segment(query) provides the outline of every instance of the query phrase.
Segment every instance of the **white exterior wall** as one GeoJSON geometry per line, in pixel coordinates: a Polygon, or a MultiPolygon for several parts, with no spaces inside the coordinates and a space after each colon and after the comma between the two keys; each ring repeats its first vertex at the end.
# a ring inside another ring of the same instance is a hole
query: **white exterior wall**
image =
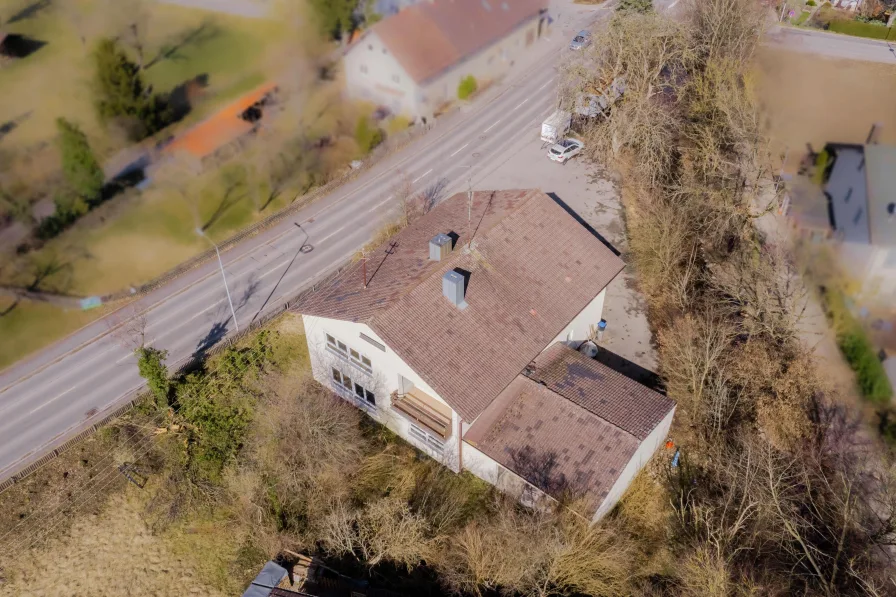
{"type": "Polygon", "coordinates": [[[869,259],[868,275],[864,290],[875,298],[886,304],[896,304],[896,247],[889,248],[885,247],[874,247],[869,259]]]}
{"type": "Polygon", "coordinates": [[[461,80],[470,75],[474,76],[480,86],[507,73],[515,61],[519,59],[531,44],[538,40],[539,26],[539,17],[535,17],[504,38],[477,53],[468,59],[457,64],[423,85],[423,100],[420,106],[420,115],[429,117],[443,104],[457,100],[457,91],[461,80]],[[528,46],[526,40],[531,40],[528,46]]]}
{"type": "Polygon", "coordinates": [[[551,343],[562,342],[573,348],[578,348],[579,345],[590,337],[592,326],[596,334],[597,324],[601,321],[602,313],[606,291],[606,287],[577,315],[551,343]]]}
{"type": "Polygon", "coordinates": [[[517,499],[526,506],[535,508],[547,506],[555,501],[554,499],[510,470],[495,461],[465,441],[462,446],[463,465],[464,469],[495,487],[500,491],[517,499]]]}
{"type": "Polygon", "coordinates": [[[346,86],[349,97],[370,101],[378,105],[386,106],[395,114],[403,114],[413,117],[418,115],[418,103],[422,95],[418,86],[394,57],[387,49],[375,32],[371,32],[356,42],[346,54],[344,60],[346,86]]]}
{"type": "MultiPolygon", "coordinates": [[[[399,390],[399,375],[410,381],[415,386],[435,399],[447,405],[444,400],[366,325],[340,320],[303,315],[303,319],[313,375],[317,381],[364,411],[377,421],[386,426],[408,442],[455,471],[459,471],[458,452],[458,434],[459,416],[452,410],[452,435],[444,441],[444,449],[440,452],[410,433],[411,422],[391,407],[391,393],[399,390]],[[333,381],[330,369],[335,366],[375,393],[377,406],[372,407],[345,390],[333,381]],[[326,333],[370,358],[372,366],[372,374],[367,372],[327,348],[326,333]],[[385,347],[384,352],[360,337],[362,332],[385,347]]],[[[435,437],[440,443],[442,438],[435,437]]]]}
{"type": "Polygon", "coordinates": [[[612,509],[621,498],[637,474],[657,451],[667,438],[674,414],[674,407],[654,430],[650,433],[640,445],[631,459],[624,469],[593,517],[592,522],[595,522],[612,509]]]}

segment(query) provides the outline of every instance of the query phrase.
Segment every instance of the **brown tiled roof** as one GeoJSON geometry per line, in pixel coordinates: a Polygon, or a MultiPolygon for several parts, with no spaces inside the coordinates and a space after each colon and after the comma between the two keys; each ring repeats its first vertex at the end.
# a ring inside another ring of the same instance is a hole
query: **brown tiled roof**
{"type": "Polygon", "coordinates": [[[423,0],[376,24],[372,29],[413,79],[418,83],[422,83],[438,75],[454,64],[470,57],[506,36],[547,7],[547,0],[423,0]]]}
{"type": "Polygon", "coordinates": [[[473,421],[510,382],[514,379],[623,268],[623,262],[552,199],[536,189],[474,193],[472,215],[468,223],[467,194],[456,194],[372,253],[367,264],[368,287],[364,289],[361,263],[356,264],[329,286],[299,303],[295,310],[310,315],[367,323],[418,374],[467,421],[473,421]],[[442,294],[442,275],[455,267],[470,272],[465,299],[469,307],[458,310],[442,294]],[[459,235],[454,251],[442,262],[429,261],[428,241],[438,233],[459,235]],[[474,242],[468,247],[469,230],[473,232],[474,242]]]}
{"type": "Polygon", "coordinates": [[[644,440],[649,434],[675,406],[674,401],[627,377],[605,365],[557,342],[535,358],[535,368],[529,377],[608,422],[631,434],[640,440],[644,440]]]}
{"type": "Polygon", "coordinates": [[[465,441],[543,491],[554,496],[566,492],[591,498],[594,510],[602,502],[638,448],[640,442],[635,437],[526,376],[520,375],[511,383],[477,420],[464,436],[465,441]]]}

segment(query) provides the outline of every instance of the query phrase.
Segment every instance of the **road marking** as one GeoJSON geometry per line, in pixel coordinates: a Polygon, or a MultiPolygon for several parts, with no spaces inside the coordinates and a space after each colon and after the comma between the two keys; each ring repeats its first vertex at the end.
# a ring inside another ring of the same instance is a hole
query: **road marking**
{"type": "Polygon", "coordinates": [[[388,202],[394,198],[394,195],[391,195],[376,205],[371,208],[367,213],[371,213],[375,211],[388,202]]]}
{"type": "Polygon", "coordinates": [[[554,78],[551,78],[551,79],[538,88],[538,92],[539,91],[543,89],[554,81],[554,78]]]}
{"type": "Polygon", "coordinates": [[[432,169],[430,169],[428,170],[417,178],[412,181],[412,183],[416,183],[417,182],[432,172],[432,169]]]}
{"type": "Polygon", "coordinates": [[[529,100],[527,99],[529,98],[525,99],[521,102],[515,107],[514,106],[513,111],[517,110],[519,108],[523,105],[529,100]]]}
{"type": "Polygon", "coordinates": [[[459,148],[448,157],[452,157],[454,156],[465,148],[469,145],[469,142],[459,148]]]}
{"type": "Polygon", "coordinates": [[[498,120],[486,129],[483,131],[486,132],[486,133],[499,123],[502,121],[500,119],[498,120]]]}
{"type": "Polygon", "coordinates": [[[670,10],[675,7],[679,0],[674,0],[667,8],[666,10],[670,10]]]}

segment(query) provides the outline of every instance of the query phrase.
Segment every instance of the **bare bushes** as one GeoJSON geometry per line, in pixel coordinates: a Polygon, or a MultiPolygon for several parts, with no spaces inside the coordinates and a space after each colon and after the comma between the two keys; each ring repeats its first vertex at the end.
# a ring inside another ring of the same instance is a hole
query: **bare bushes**
{"type": "Polygon", "coordinates": [[[512,503],[499,503],[493,516],[469,524],[446,544],[439,558],[441,574],[445,582],[458,593],[480,595],[496,590],[508,595],[568,595],[581,594],[604,596],[625,594],[638,558],[633,542],[610,523],[593,526],[586,520],[568,511],[548,512],[524,511],[512,503]]]}
{"type": "Polygon", "coordinates": [[[586,131],[588,151],[594,156],[619,156],[623,151],[638,156],[634,166],[644,180],[657,183],[675,161],[677,153],[674,141],[676,130],[675,118],[666,108],[668,103],[675,103],[673,89],[677,84],[677,77],[690,55],[686,31],[676,22],[653,13],[627,13],[624,17],[614,19],[614,23],[597,34],[595,41],[586,51],[573,57],[564,67],[564,76],[561,83],[561,96],[568,105],[575,105],[583,94],[601,95],[614,81],[625,80],[625,100],[612,108],[613,117],[604,119],[586,131]]]}
{"type": "Polygon", "coordinates": [[[630,82],[624,98],[602,117],[586,124],[586,133],[603,156],[617,156],[627,166],[625,196],[632,257],[647,296],[660,344],[661,373],[679,409],[673,434],[681,448],[680,466],[670,472],[666,489],[671,511],[655,508],[655,517],[642,518],[635,504],[623,500],[614,517],[641,541],[663,541],[675,564],[652,576],[632,579],[644,594],[685,595],[881,595],[889,561],[885,554],[894,537],[896,505],[891,488],[892,466],[864,448],[850,417],[824,391],[811,356],[800,342],[798,326],[807,297],[784,249],[767,244],[753,223],[774,197],[755,96],[751,61],[763,24],[763,12],[753,0],[694,0],[681,25],[665,24],[661,16],[620,15],[584,59],[574,58],[568,68],[565,98],[599,92],[617,77],[630,82]],[[655,122],[663,133],[644,132],[655,122]]]}

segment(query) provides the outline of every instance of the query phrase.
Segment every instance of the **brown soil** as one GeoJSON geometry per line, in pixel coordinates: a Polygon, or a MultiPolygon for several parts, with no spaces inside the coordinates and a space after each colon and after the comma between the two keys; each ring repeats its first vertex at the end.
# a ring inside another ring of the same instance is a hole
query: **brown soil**
{"type": "Polygon", "coordinates": [[[896,142],[896,104],[888,99],[896,96],[896,65],[857,61],[822,58],[809,54],[788,51],[777,47],[763,47],[759,53],[760,76],[759,85],[759,97],[766,113],[768,132],[775,153],[788,151],[787,172],[794,172],[800,159],[805,155],[808,143],[818,152],[828,141],[864,143],[873,123],[883,124],[880,142],[896,142]]]}

